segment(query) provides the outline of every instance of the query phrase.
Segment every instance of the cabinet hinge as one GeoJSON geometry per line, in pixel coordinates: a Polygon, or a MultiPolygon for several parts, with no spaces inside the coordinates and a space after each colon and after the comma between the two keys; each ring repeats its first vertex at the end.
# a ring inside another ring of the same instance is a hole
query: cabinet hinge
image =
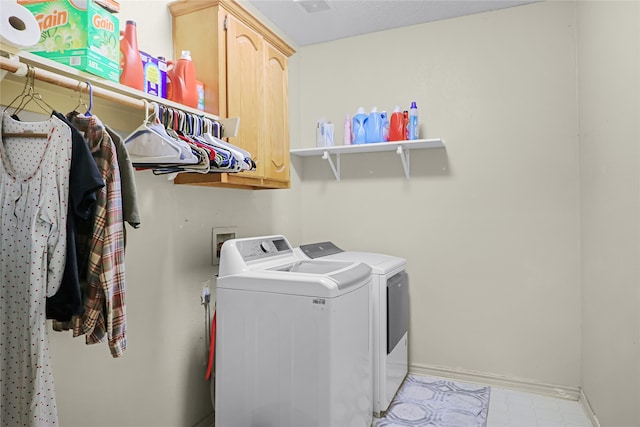
{"type": "Polygon", "coordinates": [[[224,19],[223,25],[224,29],[224,30],[228,30],[228,15],[226,15],[224,19]]]}

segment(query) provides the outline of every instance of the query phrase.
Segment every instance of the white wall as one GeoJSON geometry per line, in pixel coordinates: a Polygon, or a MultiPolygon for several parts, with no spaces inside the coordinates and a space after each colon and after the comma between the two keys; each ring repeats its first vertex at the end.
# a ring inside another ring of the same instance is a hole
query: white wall
{"type": "MultiPolygon", "coordinates": [[[[393,153],[343,157],[343,180],[335,183],[327,164],[319,159],[292,159],[291,190],[248,191],[176,186],[147,172],[136,173],[143,223],[141,230],[128,230],[127,261],[127,298],[129,347],[122,359],[111,359],[106,345],[86,346],[81,339],[51,333],[51,344],[61,425],[66,427],[103,426],[191,426],[211,412],[205,380],[204,313],[199,303],[200,283],[216,272],[208,265],[211,226],[237,225],[242,235],[283,233],[295,244],[328,239],[345,248],[396,254],[408,258],[411,281],[411,366],[443,366],[569,386],[583,386],[603,420],[639,420],[635,404],[638,400],[638,276],[631,260],[638,262],[638,134],[632,124],[617,122],[619,116],[639,112],[629,92],[611,117],[593,129],[578,125],[578,105],[584,117],[602,117],[601,97],[618,99],[618,82],[628,73],[638,89],[637,47],[630,34],[638,24],[637,4],[626,11],[591,5],[578,7],[580,62],[577,58],[575,2],[546,2],[301,48],[290,60],[290,121],[293,147],[313,147],[315,119],[322,116],[333,120],[340,130],[346,113],[353,114],[357,107],[387,109],[416,100],[421,111],[421,136],[445,138],[446,149],[412,152],[412,180],[406,181],[398,157],[393,153]],[[619,45],[637,53],[624,60],[613,54],[616,66],[608,70],[600,57],[619,45]],[[602,244],[612,222],[616,233],[635,236],[622,247],[602,244]],[[581,97],[577,95],[576,68],[583,65],[607,76],[607,82],[588,89],[599,76],[580,72],[581,97]],[[616,27],[621,18],[620,34],[602,40],[596,31],[605,19],[616,27]],[[632,207],[619,217],[604,208],[621,206],[624,200],[632,207]],[[585,190],[592,174],[600,179],[596,188],[585,190]],[[629,392],[631,403],[620,399],[617,386],[629,392]],[[585,275],[585,296],[581,303],[581,274],[585,275]],[[585,310],[585,331],[581,336],[581,309],[585,310]],[[586,141],[579,151],[579,130],[586,141]],[[587,263],[580,268],[581,247],[587,263]]],[[[125,0],[120,18],[138,21],[140,48],[153,54],[171,56],[171,42],[169,14],[162,1],[125,0]]],[[[142,120],[133,112],[98,106],[95,112],[127,133],[142,120]]],[[[72,109],[78,97],[72,93],[59,110],[72,109]]]]}
{"type": "Polygon", "coordinates": [[[346,113],[354,114],[358,106],[390,111],[396,103],[407,109],[411,100],[418,101],[422,137],[445,139],[446,149],[411,152],[411,180],[405,180],[399,158],[393,153],[342,157],[343,180],[334,181],[327,163],[318,158],[297,159],[294,167],[302,176],[302,230],[304,242],[330,239],[341,247],[406,256],[411,283],[410,362],[414,367],[439,366],[503,375],[568,386],[580,385],[580,293],[575,12],[572,2],[545,2],[310,46],[299,51],[301,66],[301,114],[299,138],[292,138],[295,147],[312,147],[315,121],[320,117],[330,118],[341,127],[346,113]]]}
{"type": "Polygon", "coordinates": [[[582,301],[583,325],[583,359],[582,380],[583,388],[602,426],[622,427],[640,425],[640,303],[640,8],[639,2],[617,2],[579,2],[577,9],[578,23],[580,114],[580,150],[583,296],[582,301]]]}
{"type": "MultiPolygon", "coordinates": [[[[299,191],[295,175],[291,190],[270,190],[254,191],[176,186],[165,177],[154,176],[150,171],[140,171],[135,173],[143,226],[138,231],[127,227],[126,288],[128,347],[121,359],[113,359],[106,344],[84,345],[84,338],[72,338],[70,334],[49,332],[60,425],[66,427],[172,427],[193,426],[212,412],[208,383],[204,380],[207,356],[204,309],[200,304],[201,282],[214,278],[217,269],[211,266],[211,228],[223,226],[236,226],[240,236],[282,233],[299,244],[299,212],[296,195],[299,191]]],[[[154,55],[172,56],[171,17],[165,1],[121,1],[120,22],[130,19],[137,21],[139,48],[154,55]]],[[[143,122],[142,112],[108,104],[96,98],[93,113],[126,135],[143,122]]],[[[38,81],[35,86],[48,103],[61,112],[71,111],[77,104],[78,93],[62,90],[38,81]]],[[[2,103],[8,103],[22,88],[24,80],[10,78],[2,82],[2,103]]],[[[26,113],[21,115],[26,120],[35,119],[26,113]]]]}

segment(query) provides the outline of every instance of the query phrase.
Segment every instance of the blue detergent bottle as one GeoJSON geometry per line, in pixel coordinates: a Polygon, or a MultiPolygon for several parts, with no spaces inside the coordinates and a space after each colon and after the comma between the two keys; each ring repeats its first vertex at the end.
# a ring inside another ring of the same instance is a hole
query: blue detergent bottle
{"type": "Polygon", "coordinates": [[[383,128],[382,121],[382,117],[381,113],[377,111],[377,107],[373,107],[368,117],[365,127],[366,143],[375,143],[383,141],[382,134],[383,128]]]}
{"type": "Polygon", "coordinates": [[[390,141],[389,140],[389,134],[390,124],[389,117],[386,111],[382,111],[381,116],[381,121],[382,125],[381,134],[382,138],[381,141],[386,142],[390,141]]]}
{"type": "Polygon", "coordinates": [[[419,135],[418,128],[418,109],[415,101],[413,101],[410,108],[409,113],[409,121],[407,126],[408,140],[414,140],[418,139],[419,135]]]}
{"type": "Polygon", "coordinates": [[[365,127],[368,121],[368,117],[363,107],[360,107],[357,111],[353,118],[352,129],[353,140],[352,141],[353,144],[366,144],[366,136],[365,127]]]}

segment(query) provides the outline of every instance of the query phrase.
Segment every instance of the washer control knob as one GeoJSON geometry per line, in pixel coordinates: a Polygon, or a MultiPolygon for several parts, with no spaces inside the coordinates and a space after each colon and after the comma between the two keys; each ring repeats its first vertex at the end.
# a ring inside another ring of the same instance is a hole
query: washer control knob
{"type": "Polygon", "coordinates": [[[260,244],[260,248],[261,248],[263,252],[268,253],[270,248],[268,243],[269,242],[265,241],[260,244]]]}

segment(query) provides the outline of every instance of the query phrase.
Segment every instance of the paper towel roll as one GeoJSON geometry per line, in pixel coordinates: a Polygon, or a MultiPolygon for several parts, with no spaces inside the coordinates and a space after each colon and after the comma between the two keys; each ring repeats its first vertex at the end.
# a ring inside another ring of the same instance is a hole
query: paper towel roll
{"type": "Polygon", "coordinates": [[[2,4],[0,11],[0,42],[7,45],[20,48],[33,46],[37,44],[40,38],[41,31],[35,18],[31,12],[23,6],[16,3],[14,1],[0,0],[2,4]]]}

